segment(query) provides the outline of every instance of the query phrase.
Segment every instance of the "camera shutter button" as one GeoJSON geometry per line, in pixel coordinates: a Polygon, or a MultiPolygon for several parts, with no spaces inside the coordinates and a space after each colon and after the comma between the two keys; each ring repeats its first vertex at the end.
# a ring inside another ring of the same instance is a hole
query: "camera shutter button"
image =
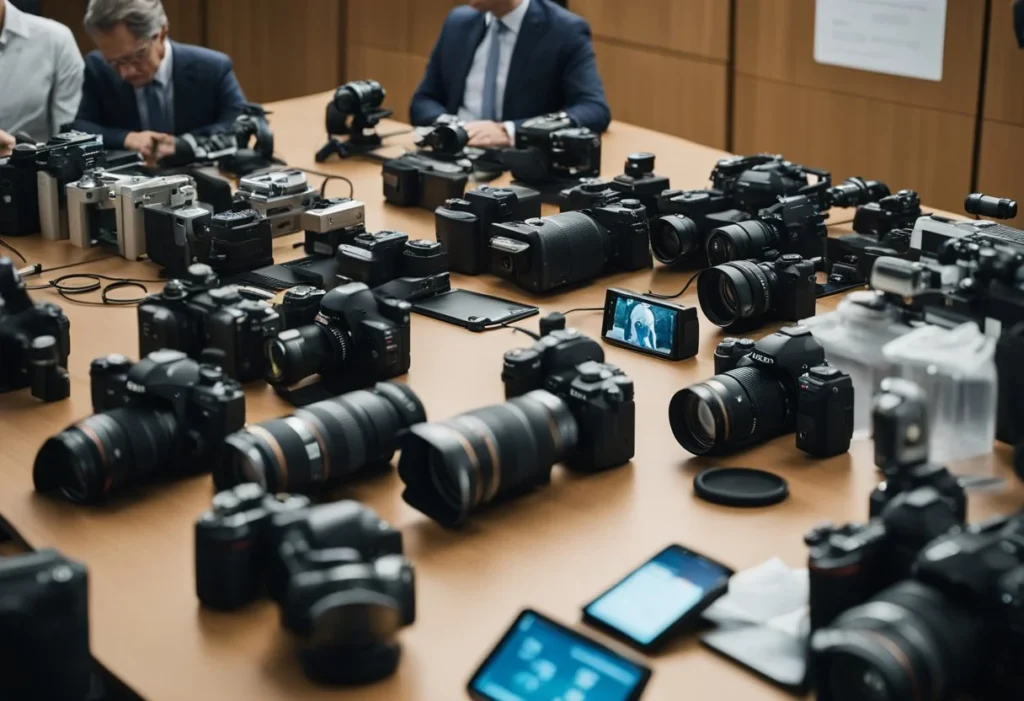
{"type": "Polygon", "coordinates": [[[199,370],[199,384],[206,386],[214,386],[223,380],[224,376],[223,372],[219,367],[211,366],[201,366],[199,370]]]}
{"type": "Polygon", "coordinates": [[[620,202],[621,206],[626,209],[635,210],[643,208],[643,204],[639,200],[631,199],[625,199],[620,202]]]}
{"type": "Polygon", "coordinates": [[[735,346],[740,352],[746,352],[754,349],[756,343],[751,339],[740,339],[736,341],[735,346]]]}
{"type": "Polygon", "coordinates": [[[165,286],[162,296],[167,299],[181,299],[186,296],[186,292],[184,284],[181,280],[175,279],[169,281],[165,286]]]}
{"type": "Polygon", "coordinates": [[[634,395],[634,385],[632,379],[626,376],[620,376],[613,377],[613,383],[606,391],[606,397],[612,398],[611,391],[615,389],[616,397],[623,401],[628,401],[632,399],[634,395]]]}
{"type": "Polygon", "coordinates": [[[818,366],[810,368],[808,374],[812,377],[820,380],[827,381],[836,377],[841,374],[840,370],[834,367],[828,366],[818,366]]]}

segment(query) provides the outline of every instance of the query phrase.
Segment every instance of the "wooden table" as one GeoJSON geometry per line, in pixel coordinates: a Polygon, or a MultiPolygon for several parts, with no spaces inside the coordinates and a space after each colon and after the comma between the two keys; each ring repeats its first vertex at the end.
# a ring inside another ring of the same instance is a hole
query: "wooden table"
{"type": "MultiPolygon", "coordinates": [[[[349,691],[317,688],[302,676],[291,638],[281,629],[276,605],[266,601],[234,614],[201,610],[194,595],[192,523],[210,503],[211,481],[207,476],[166,485],[100,508],[76,507],[32,492],[32,460],[44,439],[90,413],[89,360],[112,351],[137,356],[136,309],[87,307],[64,302],[51,292],[36,292],[36,298],[61,302],[72,322],[71,399],[44,406],[22,392],[0,397],[0,515],[31,547],[55,547],[90,567],[92,646],[97,658],[143,697],[155,701],[206,700],[347,699],[425,701],[463,698],[467,677],[520,609],[529,605],[570,624],[579,620],[580,606],[668,543],[681,542],[742,570],[778,555],[794,567],[806,562],[802,534],[817,522],[863,520],[876,478],[870,442],[856,443],[848,455],[812,462],[796,449],[791,435],[731,458],[714,461],[692,458],[673,439],[666,414],[670,398],[678,389],[713,375],[712,349],[722,334],[702,318],[700,354],[693,359],[675,364],[606,346],[607,361],[620,365],[636,381],[637,449],[632,465],[593,477],[575,476],[558,469],[548,488],[476,516],[464,531],[446,531],[401,501],[402,484],[395,474],[343,488],[339,495],[364,501],[403,531],[407,552],[418,568],[418,621],[402,633],[405,652],[397,674],[377,685],[349,691]],[[746,511],[713,506],[694,498],[691,480],[700,469],[717,464],[767,467],[789,479],[792,497],[780,506],[746,511]]],[[[527,344],[524,336],[503,331],[476,334],[416,315],[412,323],[413,364],[406,380],[423,400],[432,421],[502,400],[501,367],[503,351],[527,344]]],[[[361,159],[317,165],[312,156],[321,145],[325,94],[270,105],[278,152],[291,164],[344,175],[354,181],[356,197],[365,201],[369,228],[405,230],[416,237],[433,238],[432,213],[383,205],[379,164],[361,159]]],[[[784,699],[786,695],[706,651],[689,637],[649,661],[656,671],[644,699],[784,699]]],[[[645,149],[658,154],[657,172],[670,176],[674,187],[703,188],[720,151],[616,122],[604,139],[604,173],[618,174],[628,153],[645,149]]],[[[690,274],[657,268],[651,272],[616,275],[584,289],[541,299],[543,312],[602,305],[606,286],[676,291],[690,274]]],[[[971,497],[971,516],[978,518],[1020,507],[1024,493],[1006,468],[1009,453],[1001,446],[994,457],[972,462],[971,469],[996,469],[1011,478],[1004,492],[971,497]]],[[[50,266],[103,255],[35,237],[9,240],[31,260],[50,266]]],[[[256,384],[247,390],[248,419],[255,422],[290,412],[268,387],[256,384]]],[[[145,278],[157,275],[153,265],[114,258],[72,269],[145,278]]],[[[537,302],[496,277],[455,277],[455,286],[537,302]]],[[[570,323],[593,337],[600,336],[600,313],[576,313],[570,323]]],[[[278,261],[294,256],[295,236],[276,241],[278,261]]],[[[331,182],[328,193],[343,195],[347,186],[331,182]]],[[[821,301],[820,312],[834,308],[833,298],[821,301]]],[[[696,306],[695,289],[682,299],[696,306]]]]}

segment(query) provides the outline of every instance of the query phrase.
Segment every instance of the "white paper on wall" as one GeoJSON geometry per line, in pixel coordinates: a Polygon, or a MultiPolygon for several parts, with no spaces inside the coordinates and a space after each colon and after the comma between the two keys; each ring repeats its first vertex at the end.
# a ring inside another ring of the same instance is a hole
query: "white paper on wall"
{"type": "Polygon", "coordinates": [[[819,63],[935,81],[942,79],[947,0],[816,0],[814,59],[819,63]]]}

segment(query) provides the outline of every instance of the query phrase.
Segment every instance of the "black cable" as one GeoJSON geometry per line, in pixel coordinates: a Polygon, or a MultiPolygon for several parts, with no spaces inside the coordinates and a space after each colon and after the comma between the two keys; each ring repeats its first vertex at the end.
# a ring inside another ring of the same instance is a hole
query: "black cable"
{"type": "Polygon", "coordinates": [[[648,290],[647,294],[652,297],[659,299],[674,299],[683,295],[694,281],[698,278],[703,271],[699,271],[690,278],[679,292],[671,295],[667,295],[656,293],[651,290],[648,290]]]}
{"type": "Polygon", "coordinates": [[[151,283],[155,284],[165,282],[161,280],[122,278],[93,273],[70,273],[58,277],[41,285],[28,287],[29,290],[38,290],[52,288],[64,299],[72,303],[89,306],[128,306],[140,304],[148,294],[148,289],[144,283],[151,283]],[[109,297],[112,291],[132,286],[142,290],[143,296],[127,299],[117,299],[109,297]],[[100,291],[101,301],[81,300],[73,297],[100,291]],[[68,280],[83,279],[88,282],[82,284],[68,284],[68,280]],[[103,285],[101,281],[109,281],[111,284],[103,285]]]}
{"type": "Polygon", "coordinates": [[[10,251],[20,259],[23,264],[28,262],[26,258],[20,251],[10,244],[0,239],[0,246],[10,251]]]}
{"type": "MultiPolygon", "coordinates": [[[[541,336],[536,333],[519,326],[514,325],[527,319],[518,319],[518,320],[502,323],[490,328],[481,329],[485,331],[508,328],[507,329],[523,333],[529,336],[535,340],[540,340],[541,336]]],[[[564,312],[561,312],[564,317],[576,312],[593,311],[604,311],[604,307],[583,307],[579,308],[574,308],[564,312]]]]}
{"type": "Polygon", "coordinates": [[[307,174],[314,175],[325,179],[321,186],[320,197],[324,198],[325,189],[328,180],[341,180],[348,183],[350,189],[349,198],[354,197],[354,184],[350,179],[344,176],[295,166],[288,166],[291,168],[307,174]]]}
{"type": "Polygon", "coordinates": [[[604,307],[583,307],[581,308],[577,308],[571,309],[565,312],[562,312],[563,316],[567,316],[572,313],[586,311],[604,311],[604,307]]]}

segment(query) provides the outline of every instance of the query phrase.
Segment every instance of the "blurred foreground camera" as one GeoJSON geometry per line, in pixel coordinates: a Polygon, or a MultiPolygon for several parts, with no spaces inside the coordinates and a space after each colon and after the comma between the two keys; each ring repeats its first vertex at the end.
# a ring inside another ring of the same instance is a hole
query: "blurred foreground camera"
{"type": "Polygon", "coordinates": [[[751,339],[724,339],[715,352],[715,376],[680,391],[672,398],[669,408],[669,420],[675,439],[693,455],[724,455],[763,443],[776,437],[797,431],[797,447],[816,457],[827,457],[848,451],[853,429],[853,387],[849,376],[827,365],[823,349],[806,328],[787,327],[754,343],[751,339]]]}
{"type": "Polygon", "coordinates": [[[70,384],[67,367],[70,350],[69,320],[55,303],[33,302],[29,296],[24,282],[10,258],[0,257],[0,393],[30,387],[32,396],[47,402],[65,399],[70,395],[70,384]]]}
{"type": "Polygon", "coordinates": [[[489,245],[492,225],[496,223],[515,222],[540,217],[541,205],[539,193],[528,188],[512,185],[498,188],[483,186],[466,192],[462,197],[448,200],[435,210],[435,227],[437,240],[448,254],[452,272],[473,275],[490,272],[490,260],[489,245]]]}
{"type": "Polygon", "coordinates": [[[200,364],[176,350],[156,351],[135,364],[119,354],[97,359],[91,363],[90,374],[94,415],[77,422],[44,443],[35,460],[33,478],[37,492],[59,491],[64,497],[77,504],[96,503],[124,489],[161,479],[203,473],[220,463],[224,436],[241,428],[245,420],[245,396],[237,382],[227,377],[219,367],[200,364]]]}
{"type": "Polygon", "coordinates": [[[299,409],[293,415],[252,425],[227,437],[224,463],[214,468],[214,481],[218,489],[225,489],[246,482],[254,482],[270,492],[321,493],[365,473],[377,472],[391,461],[397,447],[398,436],[412,425],[426,421],[425,411],[418,397],[405,385],[394,383],[378,383],[373,389],[355,391],[299,409]]]}
{"type": "Polygon", "coordinates": [[[82,701],[88,698],[93,678],[94,666],[89,647],[88,583],[86,567],[50,549],[0,559],[0,650],[0,699],[45,699],[49,701],[82,701]]]}
{"type": "Polygon", "coordinates": [[[698,296],[701,309],[710,321],[723,329],[732,330],[757,327],[769,320],[796,321],[814,316],[816,304],[816,284],[815,263],[795,254],[780,255],[770,262],[736,261],[709,268],[702,272],[698,280],[698,296]]]}
{"type": "Polygon", "coordinates": [[[353,282],[336,287],[323,296],[319,313],[313,324],[283,331],[265,345],[268,362],[266,380],[276,387],[288,387],[317,374],[325,390],[337,394],[405,374],[410,366],[410,303],[386,297],[377,298],[365,284],[353,282]]]}
{"type": "Polygon", "coordinates": [[[567,212],[522,222],[497,223],[492,226],[490,271],[532,293],[547,292],[563,286],[587,282],[615,271],[635,271],[651,266],[649,227],[644,207],[638,200],[627,200],[583,212],[567,212]]]}
{"type": "Polygon", "coordinates": [[[366,506],[350,500],[313,506],[304,497],[270,496],[260,486],[248,482],[215,495],[211,510],[201,515],[195,525],[196,595],[206,607],[231,611],[255,600],[265,591],[280,605],[282,625],[298,637],[303,670],[310,679],[325,684],[357,684],[377,681],[395,672],[400,656],[397,633],[415,620],[415,578],[412,564],[402,555],[402,535],[366,506]]]}

